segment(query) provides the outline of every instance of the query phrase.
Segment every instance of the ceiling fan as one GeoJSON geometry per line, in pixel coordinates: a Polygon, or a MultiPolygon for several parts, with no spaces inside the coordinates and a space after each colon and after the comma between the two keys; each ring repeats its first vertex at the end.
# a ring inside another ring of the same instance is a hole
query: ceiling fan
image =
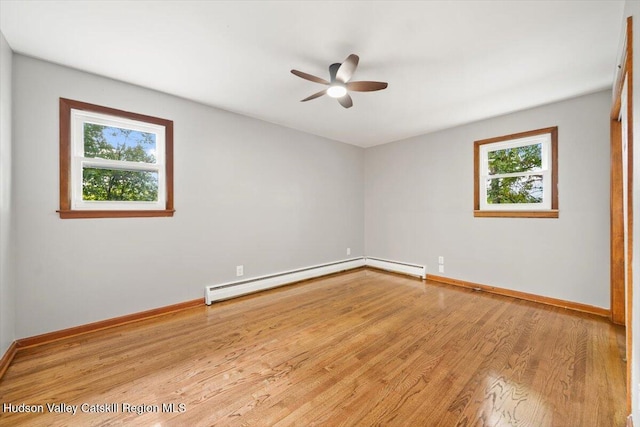
{"type": "Polygon", "coordinates": [[[387,88],[388,84],[386,82],[364,81],[357,81],[351,82],[350,80],[357,67],[360,58],[354,54],[350,54],[343,63],[334,63],[329,67],[330,77],[330,81],[293,69],[290,71],[295,75],[307,80],[325,85],[330,87],[301,100],[303,102],[317,98],[325,94],[336,99],[345,108],[350,108],[353,104],[352,98],[347,91],[367,92],[381,90],[387,88]]]}

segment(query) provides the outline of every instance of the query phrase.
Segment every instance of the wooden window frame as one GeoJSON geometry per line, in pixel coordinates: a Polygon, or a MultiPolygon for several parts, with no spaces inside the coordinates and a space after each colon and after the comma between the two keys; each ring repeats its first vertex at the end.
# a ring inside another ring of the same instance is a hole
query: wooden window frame
{"type": "Polygon", "coordinates": [[[531,218],[559,218],[557,185],[558,179],[558,150],[557,152],[558,128],[556,126],[491,138],[474,141],[474,217],[498,217],[531,218]],[[502,142],[535,136],[549,133],[551,137],[550,151],[551,183],[551,208],[538,210],[528,209],[498,210],[480,209],[480,173],[481,169],[480,160],[480,147],[483,145],[502,142]]]}
{"type": "Polygon", "coordinates": [[[138,217],[172,217],[175,211],[173,204],[173,121],[88,103],[64,98],[59,98],[60,130],[60,208],[58,212],[61,219],[90,218],[115,218],[138,217]],[[145,210],[135,209],[76,209],[72,209],[71,155],[71,139],[72,135],[71,118],[71,110],[77,110],[101,114],[163,126],[165,130],[164,140],[165,150],[165,209],[149,209],[145,210]]]}

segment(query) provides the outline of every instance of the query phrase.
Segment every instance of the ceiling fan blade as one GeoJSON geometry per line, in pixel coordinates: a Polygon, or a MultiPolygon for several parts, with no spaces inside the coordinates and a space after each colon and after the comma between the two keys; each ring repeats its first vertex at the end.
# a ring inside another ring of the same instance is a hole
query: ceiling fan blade
{"type": "Polygon", "coordinates": [[[334,83],[336,79],[336,75],[338,70],[342,64],[338,63],[333,63],[335,64],[331,64],[329,68],[330,76],[330,82],[334,83]]]}
{"type": "Polygon", "coordinates": [[[351,78],[357,67],[359,61],[359,57],[355,54],[351,54],[345,60],[337,71],[336,76],[336,80],[337,80],[343,83],[347,83],[351,78]]]}
{"type": "Polygon", "coordinates": [[[386,82],[364,81],[357,81],[355,82],[348,82],[346,85],[347,90],[354,91],[364,92],[371,91],[376,91],[381,90],[387,88],[388,84],[386,82]]]}
{"type": "Polygon", "coordinates": [[[300,101],[303,102],[308,101],[319,97],[326,94],[326,90],[322,90],[322,91],[316,93],[300,101]]]}
{"type": "Polygon", "coordinates": [[[352,107],[353,103],[352,99],[349,94],[345,94],[345,95],[339,98],[337,98],[338,102],[345,108],[349,108],[352,107]]]}
{"type": "Polygon", "coordinates": [[[292,75],[293,74],[304,79],[318,83],[326,85],[327,85],[331,84],[329,82],[321,78],[293,69],[291,71],[292,75]]]}

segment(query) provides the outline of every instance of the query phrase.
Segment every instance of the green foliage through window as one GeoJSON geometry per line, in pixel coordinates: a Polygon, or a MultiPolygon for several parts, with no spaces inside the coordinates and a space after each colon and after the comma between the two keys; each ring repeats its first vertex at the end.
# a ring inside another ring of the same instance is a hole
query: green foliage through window
{"type": "Polygon", "coordinates": [[[488,169],[489,177],[496,176],[487,180],[487,204],[541,203],[543,198],[543,176],[529,173],[539,171],[542,167],[542,144],[534,144],[525,146],[496,150],[488,152],[488,169]],[[519,174],[516,176],[500,176],[508,174],[519,174]]]}
{"type": "Polygon", "coordinates": [[[496,178],[487,180],[487,203],[491,204],[536,203],[541,203],[543,199],[542,175],[530,175],[522,177],[514,177],[496,178]]]}
{"type": "Polygon", "coordinates": [[[488,153],[489,171],[489,175],[504,174],[522,172],[527,172],[540,170],[542,166],[542,144],[534,144],[519,147],[490,151],[488,153]]]}
{"type": "MultiPolygon", "coordinates": [[[[92,167],[83,169],[83,200],[100,201],[158,201],[158,174],[154,172],[130,170],[111,169],[92,167]]],[[[143,163],[156,163],[155,153],[156,149],[155,134],[141,132],[128,129],[85,123],[84,128],[84,157],[143,163]]]]}
{"type": "Polygon", "coordinates": [[[83,168],[83,200],[102,201],[157,201],[158,189],[158,178],[156,172],[105,169],[95,168],[83,168]]]}

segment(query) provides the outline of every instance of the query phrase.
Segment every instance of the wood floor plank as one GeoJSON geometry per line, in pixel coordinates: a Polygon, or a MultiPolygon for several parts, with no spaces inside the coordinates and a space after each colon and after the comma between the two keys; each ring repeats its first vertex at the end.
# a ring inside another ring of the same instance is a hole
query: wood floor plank
{"type": "Polygon", "coordinates": [[[77,425],[248,426],[365,426],[369,425],[422,426],[625,426],[625,395],[624,330],[599,317],[500,296],[477,292],[371,270],[359,270],[142,321],[19,351],[0,383],[0,405],[44,405],[43,413],[19,413],[0,409],[0,425],[57,426],[77,425]],[[49,412],[45,404],[88,405],[74,415],[49,412]],[[93,406],[115,404],[117,412],[88,412],[93,406]]]}

